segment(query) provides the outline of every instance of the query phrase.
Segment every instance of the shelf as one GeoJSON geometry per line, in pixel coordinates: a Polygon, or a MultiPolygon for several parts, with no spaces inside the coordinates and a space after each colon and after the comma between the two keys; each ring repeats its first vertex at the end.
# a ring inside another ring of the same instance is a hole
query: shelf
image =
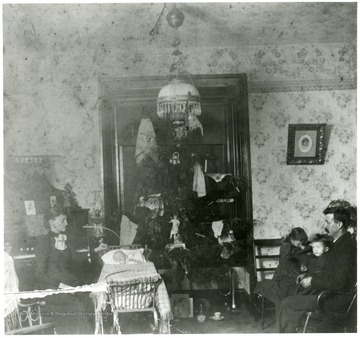
{"type": "Polygon", "coordinates": [[[16,260],[31,259],[36,257],[35,254],[26,254],[22,255],[19,255],[13,256],[13,259],[16,260]]]}

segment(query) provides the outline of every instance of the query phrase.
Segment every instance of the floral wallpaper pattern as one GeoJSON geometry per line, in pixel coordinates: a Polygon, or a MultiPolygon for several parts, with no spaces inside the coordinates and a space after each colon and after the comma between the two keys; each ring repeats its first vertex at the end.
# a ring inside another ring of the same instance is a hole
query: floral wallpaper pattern
{"type": "Polygon", "coordinates": [[[356,92],[352,90],[342,91],[312,91],[302,92],[249,94],[252,169],[253,179],[252,183],[254,216],[259,222],[255,229],[255,237],[262,238],[280,237],[286,235],[292,227],[299,226],[304,227],[310,237],[322,229],[322,211],[332,199],[345,199],[356,205],[356,92]],[[326,123],[330,129],[327,152],[324,165],[286,165],[288,123],[326,123]]]}
{"type": "MultiPolygon", "coordinates": [[[[95,31],[89,30],[88,39],[83,38],[84,34],[94,21],[101,19],[101,11],[94,11],[92,21],[89,16],[78,30],[65,30],[63,34],[55,34],[65,22],[61,12],[52,12],[51,24],[46,25],[47,12],[40,6],[33,13],[22,12],[20,7],[7,6],[4,21],[4,141],[5,155],[57,155],[53,169],[48,171],[49,180],[60,189],[68,182],[72,185],[81,207],[90,207],[93,200],[93,191],[102,190],[100,107],[99,78],[168,75],[173,60],[171,48],[154,49],[149,45],[130,45],[126,36],[111,44],[95,31]]],[[[292,226],[303,226],[311,233],[316,232],[321,224],[321,211],[332,198],[344,198],[356,203],[356,90],[335,90],[330,91],[274,92],[265,93],[255,92],[249,94],[250,131],[253,180],[253,194],[254,218],[260,222],[255,229],[255,237],[276,237],[286,234],[292,226]],[[325,164],[318,166],[286,166],[287,133],[288,123],[326,123],[331,127],[331,131],[325,164]]],[[[320,80],[339,81],[356,78],[356,43],[351,43],[251,46],[219,48],[183,48],[186,70],[192,74],[218,74],[247,73],[249,82],[277,82],[309,81],[315,83],[320,80]]]]}

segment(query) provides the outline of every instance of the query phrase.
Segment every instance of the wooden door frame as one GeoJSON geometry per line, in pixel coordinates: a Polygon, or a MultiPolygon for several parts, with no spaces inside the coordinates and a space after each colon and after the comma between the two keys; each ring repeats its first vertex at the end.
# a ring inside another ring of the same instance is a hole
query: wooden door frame
{"type": "MultiPolygon", "coordinates": [[[[244,200],[246,204],[240,207],[248,220],[253,221],[251,178],[251,167],[250,144],[248,98],[247,83],[247,74],[216,74],[214,75],[195,75],[191,77],[192,81],[196,88],[206,88],[205,92],[201,94],[202,99],[211,101],[226,100],[227,104],[227,115],[228,119],[225,126],[227,147],[227,155],[233,174],[245,177],[250,185],[244,200]],[[219,90],[223,92],[219,97],[219,90]]],[[[104,198],[105,214],[115,199],[117,208],[121,207],[119,185],[121,178],[119,174],[119,167],[121,163],[119,156],[119,146],[117,141],[118,137],[116,129],[116,111],[111,107],[115,101],[131,104],[131,102],[155,102],[160,89],[170,81],[169,76],[149,76],[145,77],[117,78],[99,78],[99,84],[102,102],[101,111],[102,151],[103,156],[102,167],[104,190],[104,198]],[[117,184],[114,188],[114,179],[117,184]]],[[[253,254],[249,251],[248,268],[251,277],[250,287],[251,293],[255,285],[253,254]]],[[[252,248],[253,232],[252,227],[248,234],[249,248],[252,248]]]]}

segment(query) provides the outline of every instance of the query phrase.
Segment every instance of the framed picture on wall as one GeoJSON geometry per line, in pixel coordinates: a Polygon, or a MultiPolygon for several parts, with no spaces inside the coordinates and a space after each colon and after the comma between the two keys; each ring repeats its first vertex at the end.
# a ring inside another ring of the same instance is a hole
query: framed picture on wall
{"type": "Polygon", "coordinates": [[[288,135],[287,163],[288,165],[315,164],[323,164],[325,157],[325,146],[324,142],[325,128],[326,124],[289,124],[288,135]]]}

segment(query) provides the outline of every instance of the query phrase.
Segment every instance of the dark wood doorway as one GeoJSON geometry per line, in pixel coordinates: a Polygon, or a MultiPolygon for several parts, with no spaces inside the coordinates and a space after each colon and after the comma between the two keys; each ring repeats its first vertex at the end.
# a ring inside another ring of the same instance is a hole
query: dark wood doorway
{"type": "MultiPolygon", "coordinates": [[[[105,214],[117,210],[121,213],[131,213],[135,202],[133,193],[137,178],[134,171],[135,163],[135,151],[137,132],[145,106],[156,132],[158,119],[156,112],[156,99],[161,88],[168,83],[169,77],[140,77],[105,80],[100,81],[102,100],[102,133],[103,155],[104,194],[105,214]]],[[[204,153],[215,154],[217,171],[227,173],[245,178],[248,183],[248,189],[242,192],[241,196],[229,211],[232,217],[238,217],[252,221],[251,167],[250,150],[247,81],[246,74],[233,74],[229,75],[200,75],[192,77],[193,83],[200,93],[202,113],[199,119],[204,129],[204,137],[197,131],[192,132],[183,145],[204,153]]],[[[248,265],[248,271],[253,272],[252,252],[248,252],[249,256],[248,265]]],[[[252,243],[253,233],[252,228],[248,233],[248,241],[252,243]]],[[[164,139],[158,142],[163,144],[169,141],[164,139]]]]}

